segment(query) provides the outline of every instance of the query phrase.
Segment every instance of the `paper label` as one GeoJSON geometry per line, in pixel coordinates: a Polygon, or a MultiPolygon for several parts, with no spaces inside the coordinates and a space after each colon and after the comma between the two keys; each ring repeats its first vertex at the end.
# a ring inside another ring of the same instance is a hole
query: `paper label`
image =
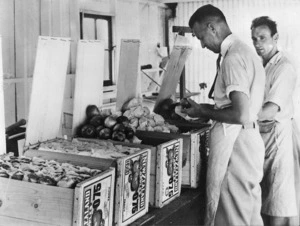
{"type": "Polygon", "coordinates": [[[110,195],[111,193],[111,189],[115,189],[110,186],[114,184],[112,180],[112,175],[108,175],[110,176],[105,177],[100,180],[84,186],[83,191],[83,201],[82,206],[83,204],[82,220],[81,225],[86,226],[108,226],[112,224],[112,222],[109,222],[110,218],[110,214],[114,214],[109,212],[111,203],[110,201],[111,199],[110,195]]]}
{"type": "Polygon", "coordinates": [[[178,194],[179,190],[179,141],[163,148],[163,162],[165,163],[163,167],[163,177],[162,188],[163,190],[162,203],[166,202],[174,196],[178,194]]]}
{"type": "Polygon", "coordinates": [[[126,160],[125,165],[124,187],[123,192],[124,192],[123,197],[123,205],[122,222],[124,222],[136,215],[145,209],[147,205],[146,200],[146,196],[148,192],[147,189],[147,181],[148,155],[148,151],[137,156],[135,156],[126,160]]]}

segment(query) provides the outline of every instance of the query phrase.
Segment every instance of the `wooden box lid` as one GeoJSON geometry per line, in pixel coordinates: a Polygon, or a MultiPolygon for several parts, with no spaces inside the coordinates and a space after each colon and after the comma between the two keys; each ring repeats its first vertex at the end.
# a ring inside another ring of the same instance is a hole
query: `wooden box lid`
{"type": "Polygon", "coordinates": [[[32,89],[29,110],[28,121],[26,131],[25,146],[26,146],[57,137],[61,129],[61,120],[63,104],[65,84],[70,50],[70,39],[68,38],[50,37],[40,36],[38,40],[37,51],[33,76],[32,89]]]}

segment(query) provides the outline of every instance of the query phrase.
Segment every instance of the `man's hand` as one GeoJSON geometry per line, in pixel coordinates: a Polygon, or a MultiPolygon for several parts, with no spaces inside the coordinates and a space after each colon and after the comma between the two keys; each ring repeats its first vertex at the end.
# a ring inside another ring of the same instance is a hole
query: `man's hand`
{"type": "Polygon", "coordinates": [[[209,119],[208,114],[208,110],[213,108],[213,105],[207,104],[198,104],[194,101],[190,99],[187,99],[191,106],[190,108],[182,109],[182,111],[181,112],[186,114],[190,117],[195,118],[201,118],[206,120],[209,119]]]}

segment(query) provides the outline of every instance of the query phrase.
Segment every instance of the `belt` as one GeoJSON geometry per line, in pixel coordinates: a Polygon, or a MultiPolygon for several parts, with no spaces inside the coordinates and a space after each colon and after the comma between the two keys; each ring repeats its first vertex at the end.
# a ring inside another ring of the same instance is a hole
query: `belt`
{"type": "Polygon", "coordinates": [[[243,125],[242,124],[242,129],[251,129],[256,128],[256,123],[254,122],[250,122],[248,123],[247,123],[243,125]]]}

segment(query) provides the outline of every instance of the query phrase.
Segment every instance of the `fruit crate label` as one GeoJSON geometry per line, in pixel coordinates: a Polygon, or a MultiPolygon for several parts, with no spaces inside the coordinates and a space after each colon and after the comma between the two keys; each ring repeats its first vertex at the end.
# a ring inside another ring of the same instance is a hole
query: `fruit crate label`
{"type": "Polygon", "coordinates": [[[122,221],[124,222],[136,215],[142,211],[146,209],[146,196],[148,192],[146,186],[148,177],[147,179],[148,157],[148,151],[141,154],[133,157],[126,160],[125,165],[125,170],[124,185],[123,204],[122,221]]]}
{"type": "Polygon", "coordinates": [[[166,202],[174,196],[178,194],[180,190],[179,187],[179,142],[177,142],[163,148],[163,154],[162,161],[163,165],[162,186],[163,192],[162,199],[162,203],[166,202]]]}
{"type": "Polygon", "coordinates": [[[110,211],[112,203],[111,201],[111,189],[115,189],[111,186],[114,184],[112,175],[103,178],[102,179],[86,185],[83,188],[82,218],[81,226],[92,226],[97,225],[108,226],[112,224],[110,215],[111,215],[110,211]]]}

